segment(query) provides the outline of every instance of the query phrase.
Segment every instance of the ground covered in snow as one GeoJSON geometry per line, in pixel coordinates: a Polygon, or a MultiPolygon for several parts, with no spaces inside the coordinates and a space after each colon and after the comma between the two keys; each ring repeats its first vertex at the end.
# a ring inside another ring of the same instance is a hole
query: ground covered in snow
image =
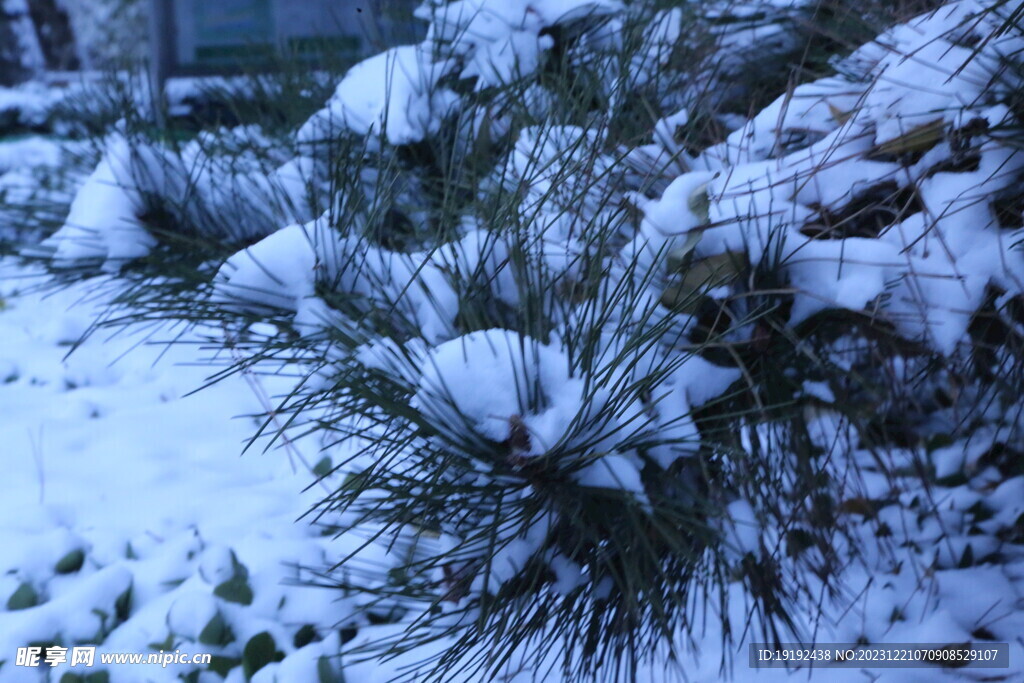
{"type": "MultiPolygon", "coordinates": [[[[296,586],[300,565],[319,570],[342,550],[322,528],[296,521],[309,507],[317,490],[302,492],[312,482],[306,464],[317,455],[294,443],[292,453],[240,451],[258,423],[249,416],[263,411],[253,391],[241,377],[185,398],[202,384],[210,368],[194,365],[202,356],[197,335],[184,345],[148,345],[142,329],[111,340],[100,333],[69,354],[103,304],[100,281],[58,292],[18,294],[39,284],[40,278],[4,263],[0,317],[0,414],[4,474],[0,508],[0,600],[6,607],[0,619],[0,681],[39,680],[34,671],[14,667],[14,652],[30,643],[98,643],[109,652],[208,652],[229,658],[220,664],[224,671],[242,658],[244,644],[263,631],[273,636],[273,650],[289,656],[267,667],[258,680],[317,680],[317,658],[336,656],[347,610],[342,596],[329,590],[296,586]]],[[[176,680],[187,668],[111,667],[111,681],[176,680]]],[[[282,389],[271,379],[261,379],[266,392],[282,389]]],[[[64,664],[54,670],[52,681],[73,669],[64,664]]],[[[375,680],[364,669],[357,680],[375,680]]],[[[236,666],[233,679],[241,680],[242,668],[236,666]]]]}
{"type": "MultiPolygon", "coordinates": [[[[392,627],[366,626],[342,591],[298,584],[318,579],[313,570],[323,569],[357,544],[333,538],[332,530],[298,520],[322,494],[309,473],[321,456],[313,444],[299,439],[288,448],[263,452],[259,442],[242,456],[264,410],[257,394],[288,391],[288,378],[234,377],[193,394],[210,374],[208,336],[196,331],[170,345],[174,330],[130,329],[113,338],[101,331],[71,350],[103,310],[105,278],[59,291],[34,292],[43,276],[4,260],[0,290],[0,432],[4,469],[0,493],[0,621],[0,681],[58,680],[63,673],[87,671],[64,664],[42,675],[13,665],[15,650],[30,644],[100,644],[99,652],[180,652],[216,654],[214,670],[230,671],[227,681],[244,681],[245,645],[262,632],[272,636],[275,661],[258,671],[252,681],[336,681],[386,681],[394,675],[402,661],[384,664],[340,658],[341,640],[386,635],[392,627]]],[[[1010,642],[1024,627],[1024,614],[1014,606],[1024,585],[1024,562],[1013,564],[937,571],[922,592],[915,576],[849,576],[851,590],[865,590],[856,607],[824,641],[851,641],[865,631],[881,642],[955,642],[984,626],[1010,642]],[[895,630],[885,625],[894,609],[909,617],[895,630]]],[[[719,680],[718,635],[710,632],[699,638],[692,662],[645,673],[645,680],[719,680]]],[[[110,682],[174,681],[194,670],[194,666],[110,665],[110,682]]],[[[990,504],[1006,503],[1004,515],[1024,512],[1024,493],[1019,478],[986,495],[990,504]]],[[[880,681],[934,681],[935,670],[874,670],[880,681]]],[[[1018,641],[1011,648],[1011,670],[975,671],[979,675],[1020,673],[1024,653],[1018,641]]],[[[862,671],[821,670],[821,680],[864,680],[862,671]]],[[[944,494],[964,508],[983,497],[961,488],[944,494]]],[[[754,680],[742,647],[734,672],[738,680],[754,680]]],[[[786,671],[760,671],[755,680],[789,680],[786,671]]],[[[204,670],[194,681],[222,681],[220,676],[204,670]]],[[[895,510],[889,522],[906,523],[895,510]]],[[[536,680],[530,673],[512,680],[536,680]]]]}

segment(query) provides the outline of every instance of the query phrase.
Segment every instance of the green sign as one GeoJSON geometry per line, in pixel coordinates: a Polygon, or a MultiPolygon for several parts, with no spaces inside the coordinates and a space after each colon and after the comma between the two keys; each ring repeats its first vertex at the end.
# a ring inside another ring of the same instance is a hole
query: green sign
{"type": "Polygon", "coordinates": [[[327,58],[337,65],[338,60],[352,60],[382,50],[386,46],[421,41],[426,24],[413,20],[412,12],[420,0],[149,0],[153,80],[161,87],[168,77],[246,72],[272,67],[279,58],[301,59],[313,65],[327,58]]]}
{"type": "Polygon", "coordinates": [[[192,16],[194,21],[195,55],[197,62],[230,62],[271,57],[274,53],[275,30],[271,11],[270,0],[192,0],[192,16]]]}

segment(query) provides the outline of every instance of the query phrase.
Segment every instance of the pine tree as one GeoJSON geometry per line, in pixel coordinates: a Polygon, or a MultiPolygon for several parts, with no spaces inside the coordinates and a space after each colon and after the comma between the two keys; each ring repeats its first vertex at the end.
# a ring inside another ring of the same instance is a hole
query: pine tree
{"type": "Polygon", "coordinates": [[[419,13],[431,26],[424,43],[390,49],[349,70],[326,105],[286,138],[250,127],[204,134],[179,147],[148,136],[148,120],[127,120],[109,137],[104,158],[86,188],[105,188],[124,218],[116,228],[85,208],[41,245],[61,265],[113,270],[129,283],[120,301],[126,318],[216,322],[237,362],[223,373],[270,368],[302,377],[271,417],[321,435],[328,463],[315,474],[331,490],[310,517],[365,545],[322,572],[324,584],[366,598],[359,623],[400,626],[357,654],[431,653],[410,677],[487,679],[516,667],[588,680],[640,680],[644,667],[682,658],[705,622],[718,629],[725,659],[738,642],[809,640],[820,616],[853,608],[863,576],[899,576],[904,551],[919,575],[1016,554],[1020,531],[978,503],[951,522],[934,493],[942,487],[992,487],[1018,471],[1021,275],[1020,163],[1012,134],[1020,124],[1019,34],[1009,7],[960,4],[914,16],[848,46],[855,18],[836,4],[695,3],[684,8],[612,2],[428,2],[419,13]],[[931,523],[946,525],[934,548],[907,550],[931,523]],[[950,450],[981,442],[977,456],[951,466],[950,450]],[[930,88],[909,87],[914,68],[935,72],[930,88]],[[251,330],[257,320],[283,331],[260,339],[251,330]]]}

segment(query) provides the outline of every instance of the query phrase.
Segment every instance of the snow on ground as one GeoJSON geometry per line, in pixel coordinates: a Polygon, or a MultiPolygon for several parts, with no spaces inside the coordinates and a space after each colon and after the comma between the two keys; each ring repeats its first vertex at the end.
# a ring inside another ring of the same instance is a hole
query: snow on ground
{"type": "MultiPolygon", "coordinates": [[[[337,557],[339,545],[299,518],[320,491],[302,492],[312,479],[305,466],[282,452],[254,449],[241,457],[242,444],[254,433],[256,421],[243,417],[263,410],[248,385],[239,376],[184,398],[201,384],[211,368],[186,365],[204,355],[195,344],[148,345],[138,331],[115,339],[98,332],[68,356],[68,352],[95,319],[104,297],[81,303],[99,283],[91,282],[60,292],[17,294],[40,282],[5,263],[0,288],[0,436],[4,475],[0,480],[0,603],[7,605],[16,591],[27,585],[40,605],[2,613],[0,632],[0,681],[39,680],[29,669],[13,667],[16,648],[32,642],[72,642],[104,639],[109,651],[148,651],[151,642],[172,650],[230,654],[231,650],[192,642],[219,612],[241,643],[260,631],[270,630],[279,649],[291,653],[297,629],[310,622],[327,631],[346,612],[329,590],[283,585],[297,576],[297,562],[320,568],[328,557],[337,557]],[[234,575],[232,553],[246,570],[253,595],[249,606],[214,596],[215,587],[234,575]],[[111,628],[115,600],[127,591],[130,595],[127,620],[111,628]],[[56,568],[75,550],[85,554],[80,569],[56,568]],[[95,610],[107,612],[107,624],[95,610]]],[[[111,681],[175,680],[180,670],[147,669],[144,674],[127,666],[111,672],[111,681]]],[[[261,379],[271,394],[286,380],[261,379]]],[[[295,449],[307,461],[315,455],[300,442],[295,449]]],[[[322,643],[337,649],[337,632],[322,643]]]]}
{"type": "MultiPolygon", "coordinates": [[[[341,630],[356,605],[330,589],[294,585],[298,563],[319,568],[352,549],[352,541],[334,539],[298,518],[320,495],[303,463],[283,451],[241,450],[258,425],[249,415],[263,410],[246,379],[236,376],[189,396],[211,372],[197,332],[170,346],[147,342],[144,328],[115,337],[99,331],[68,355],[104,305],[100,279],[48,294],[30,291],[39,278],[4,261],[0,273],[0,444],[5,474],[0,480],[0,602],[6,604],[27,584],[40,605],[0,613],[0,682],[44,681],[32,670],[12,666],[15,649],[30,642],[88,642],[99,639],[105,652],[207,652],[238,658],[241,646],[261,631],[269,632],[286,658],[259,671],[252,681],[319,681],[319,661],[337,662],[341,630]],[[312,624],[320,640],[297,649],[294,639],[305,624],[312,624]],[[241,576],[252,592],[250,598],[223,587],[241,576]],[[115,621],[118,598],[129,595],[123,621],[115,621]],[[81,551],[81,568],[69,570],[75,551],[81,551]]],[[[1007,566],[938,572],[933,592],[916,590],[914,576],[888,576],[886,585],[869,588],[873,577],[865,573],[849,589],[865,588],[864,598],[833,633],[836,640],[852,638],[863,626],[882,642],[956,639],[973,616],[1003,634],[1021,627],[1021,613],[1001,604],[1024,572],[1007,566]],[[913,615],[897,633],[874,632],[896,606],[913,615]]],[[[710,627],[684,666],[646,671],[649,680],[719,680],[719,636],[710,627]]],[[[111,682],[175,681],[187,668],[123,665],[109,668],[111,682]]],[[[347,681],[385,681],[400,662],[346,664],[347,681]]],[[[936,681],[936,670],[873,670],[885,681],[936,681]]],[[[260,384],[270,394],[288,389],[288,378],[260,377],[260,384]]],[[[821,671],[828,680],[864,681],[862,671],[821,671]]],[[[292,455],[314,463],[318,455],[312,445],[299,440],[292,455]]],[[[764,670],[756,678],[759,682],[790,679],[786,671],[764,670]]],[[[735,666],[736,680],[749,680],[752,673],[742,656],[735,666]]],[[[1012,651],[1018,668],[997,672],[1019,675],[1020,647],[1012,651]]],[[[243,681],[241,667],[235,665],[227,681],[243,681]]],[[[222,680],[206,671],[198,681],[222,680]]],[[[62,664],[50,680],[72,669],[62,664]]],[[[152,338],[170,339],[170,330],[152,338]]],[[[510,680],[537,680],[524,674],[510,680]]],[[[384,626],[377,635],[399,628],[384,626]]]]}
{"type": "Polygon", "coordinates": [[[0,144],[0,175],[21,168],[32,168],[41,166],[50,167],[56,167],[61,161],[61,149],[53,143],[37,137],[29,137],[12,141],[6,141],[0,144]]]}

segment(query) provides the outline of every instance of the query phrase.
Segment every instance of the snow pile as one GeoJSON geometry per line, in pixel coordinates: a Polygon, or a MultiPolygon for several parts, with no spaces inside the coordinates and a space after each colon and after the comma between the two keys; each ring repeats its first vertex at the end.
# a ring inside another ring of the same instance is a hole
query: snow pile
{"type": "Polygon", "coordinates": [[[543,0],[539,2],[526,2],[522,0],[498,4],[475,0],[460,0],[452,3],[426,3],[418,12],[419,16],[432,22],[428,37],[443,56],[457,56],[460,62],[459,75],[462,79],[475,79],[474,88],[478,90],[510,83],[530,77],[541,63],[541,53],[553,47],[555,41],[544,32],[554,26],[571,24],[582,19],[590,20],[615,15],[622,11],[622,5],[614,0],[543,0]]]}
{"type": "MultiPolygon", "coordinates": [[[[600,411],[603,406],[600,398],[588,397],[582,381],[571,377],[568,357],[556,350],[504,330],[488,330],[467,335],[441,344],[424,361],[424,370],[411,404],[438,426],[447,440],[458,443],[472,433],[494,442],[508,442],[512,460],[550,456],[555,467],[580,464],[557,462],[559,450],[571,451],[578,442],[593,439],[595,449],[612,449],[614,442],[611,435],[624,427],[614,422],[605,426],[604,434],[573,434],[570,430],[586,409],[600,411]]],[[[572,476],[584,485],[626,489],[643,495],[638,473],[642,463],[636,458],[614,454],[585,465],[572,476]]]]}
{"type": "Polygon", "coordinates": [[[94,172],[85,182],[72,203],[64,227],[42,244],[43,248],[52,244],[54,248],[53,257],[57,263],[70,263],[95,259],[116,265],[124,261],[146,256],[156,242],[145,229],[138,217],[144,212],[143,201],[130,170],[131,151],[126,140],[122,138],[108,143],[106,154],[94,172]]]}
{"type": "Polygon", "coordinates": [[[70,143],[60,144],[51,139],[34,136],[0,142],[0,243],[24,244],[38,242],[54,222],[63,222],[69,206],[88,171],[82,167],[82,159],[89,159],[88,163],[93,163],[82,144],[70,143]]]}
{"type": "Polygon", "coordinates": [[[61,91],[46,86],[36,81],[30,81],[16,87],[0,87],[0,121],[4,128],[24,128],[31,129],[45,126],[51,107],[64,95],[61,91]]]}
{"type": "Polygon", "coordinates": [[[485,3],[480,0],[462,0],[452,3],[425,4],[417,13],[432,23],[424,44],[397,47],[370,58],[353,67],[339,85],[327,108],[317,114],[297,132],[300,143],[308,144],[330,139],[343,130],[361,136],[384,136],[391,145],[411,144],[437,134],[443,121],[454,113],[461,101],[456,92],[441,83],[454,75],[474,81],[476,90],[510,84],[530,77],[539,67],[541,53],[553,45],[551,38],[542,34],[545,29],[621,12],[622,6],[613,0],[583,0],[536,2],[485,3]]]}
{"type": "MultiPolygon", "coordinates": [[[[861,310],[874,302],[908,339],[925,341],[946,354],[954,353],[990,284],[1013,296],[1024,291],[1024,254],[1010,247],[1020,239],[998,223],[992,200],[1019,181],[1022,161],[1012,145],[985,133],[1011,124],[1013,116],[1003,103],[1010,76],[998,56],[1019,50],[1020,39],[1009,34],[992,41],[977,55],[946,40],[969,17],[969,3],[954,5],[889,31],[837,66],[847,77],[831,77],[801,86],[778,100],[722,142],[692,159],[691,166],[716,173],[708,188],[710,229],[701,229],[696,254],[708,258],[727,252],[746,252],[753,265],[769,259],[786,273],[799,291],[790,320],[795,324],[828,307],[861,310]],[[885,220],[863,221],[854,211],[864,196],[891,203],[885,220]],[[931,74],[926,88],[908,85],[924,72],[931,74]]],[[[975,21],[958,40],[982,40],[992,25],[975,21]]],[[[678,200],[663,197],[658,210],[684,209],[678,200]]]]}
{"type": "MultiPolygon", "coordinates": [[[[228,259],[214,280],[214,299],[233,309],[264,314],[279,309],[294,314],[295,323],[314,334],[322,327],[340,323],[340,313],[329,309],[317,292],[325,290],[343,299],[354,316],[368,312],[374,307],[392,311],[398,325],[417,329],[430,340],[450,338],[455,328],[459,302],[451,283],[450,272],[490,280],[498,290],[503,279],[496,276],[505,268],[501,245],[483,231],[470,228],[462,239],[428,252],[398,253],[378,247],[359,237],[339,238],[325,216],[306,224],[289,226],[228,259]]],[[[512,284],[505,281],[506,297],[514,294],[512,284]]]]}
{"type": "Polygon", "coordinates": [[[171,150],[115,132],[106,139],[104,156],[95,170],[78,191],[64,225],[41,244],[29,249],[29,253],[47,252],[59,267],[98,261],[105,269],[116,271],[127,262],[147,256],[159,242],[142,219],[156,212],[165,211],[180,225],[189,225],[202,238],[230,244],[245,243],[275,231],[281,221],[306,219],[305,196],[308,167],[302,158],[286,159],[256,126],[201,134],[178,150],[171,150]]]}
{"type": "Polygon", "coordinates": [[[456,94],[437,85],[446,70],[445,65],[432,62],[432,56],[425,48],[418,46],[402,46],[377,55],[353,67],[338,87],[327,109],[310,120],[298,133],[299,142],[311,143],[331,137],[338,130],[348,130],[357,135],[385,135],[390,144],[406,144],[422,140],[426,135],[437,132],[441,121],[457,101],[456,94]]]}
{"type": "MultiPolygon", "coordinates": [[[[39,73],[39,77],[11,87],[0,87],[0,134],[9,133],[17,134],[27,132],[79,137],[97,132],[97,128],[117,120],[115,108],[124,105],[115,92],[137,79],[129,73],[119,72],[112,77],[96,72],[64,73],[39,73]]],[[[136,106],[140,108],[148,107],[145,95],[140,93],[136,106]]]]}
{"type": "MultiPolygon", "coordinates": [[[[73,645],[98,644],[100,652],[203,652],[217,654],[222,671],[241,681],[245,647],[261,632],[270,634],[271,661],[260,680],[324,680],[305,675],[319,666],[339,677],[340,628],[361,628],[356,608],[323,589],[294,585],[298,577],[321,570],[360,545],[341,547],[319,527],[293,523],[317,497],[302,493],[310,476],[305,464],[317,456],[315,444],[293,441],[290,456],[236,457],[252,430],[252,421],[231,419],[262,410],[241,377],[186,399],[181,397],[203,383],[206,372],[189,346],[138,346],[140,329],[118,340],[92,336],[65,362],[68,344],[76,343],[108,302],[96,295],[94,281],[57,293],[18,293],[37,282],[40,274],[16,270],[10,261],[3,261],[0,320],[0,414],[6,460],[0,519],[0,646],[4,651],[0,681],[23,681],[34,672],[14,666],[14,652],[29,643],[73,645]],[[88,295],[91,305],[73,305],[88,295]]],[[[199,666],[146,667],[146,681],[176,681],[199,666]]],[[[140,668],[131,666],[102,667],[112,681],[139,681],[140,668]]],[[[52,671],[53,680],[82,670],[63,664],[52,671]]],[[[267,391],[276,392],[288,385],[264,379],[267,391]]]]}

